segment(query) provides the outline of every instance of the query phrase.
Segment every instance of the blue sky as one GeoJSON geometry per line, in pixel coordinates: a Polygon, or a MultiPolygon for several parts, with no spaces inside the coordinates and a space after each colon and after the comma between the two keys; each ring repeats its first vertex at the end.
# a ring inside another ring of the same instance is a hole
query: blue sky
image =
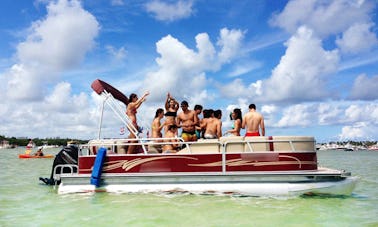
{"type": "MultiPolygon", "coordinates": [[[[98,78],[111,84],[126,94],[150,91],[150,95],[138,112],[138,122],[146,128],[150,126],[156,108],[163,107],[166,95],[169,91],[178,101],[187,100],[191,109],[196,104],[223,111],[223,131],[229,129],[231,122],[228,117],[233,108],[238,107],[246,114],[249,103],[255,103],[259,111],[265,116],[266,135],[302,135],[315,136],[318,142],[346,140],[378,140],[378,29],[377,0],[299,0],[289,1],[241,0],[237,1],[199,0],[163,1],[159,0],[57,1],[40,0],[32,1],[17,1],[3,0],[0,5],[0,135],[22,137],[53,137],[90,139],[97,135],[100,99],[90,88],[92,81],[98,78]]],[[[104,137],[120,137],[119,130],[122,125],[107,109],[105,114],[104,137]]]]}

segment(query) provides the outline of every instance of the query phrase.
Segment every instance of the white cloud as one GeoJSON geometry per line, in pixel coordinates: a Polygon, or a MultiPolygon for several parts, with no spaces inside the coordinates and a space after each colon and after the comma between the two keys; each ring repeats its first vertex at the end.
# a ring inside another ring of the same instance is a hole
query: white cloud
{"type": "MultiPolygon", "coordinates": [[[[99,25],[94,16],[83,9],[78,0],[69,1],[61,0],[48,3],[46,18],[33,22],[25,35],[26,39],[17,45],[15,56],[16,63],[8,69],[0,76],[4,93],[1,94],[0,106],[7,106],[0,113],[0,119],[7,119],[7,124],[0,124],[0,131],[4,134],[12,136],[47,137],[64,137],[91,138],[93,133],[91,129],[95,128],[97,123],[93,119],[94,114],[89,103],[87,96],[83,93],[73,94],[70,83],[63,82],[50,89],[63,73],[76,67],[82,62],[86,54],[94,45],[94,39],[99,31],[99,25]]],[[[41,0],[39,3],[44,4],[41,0]]]]}
{"type": "Polygon", "coordinates": [[[342,116],[343,112],[343,110],[335,103],[320,103],[318,107],[317,106],[318,112],[318,124],[322,125],[326,125],[337,124],[339,121],[340,116],[342,116]]]}
{"type": "Polygon", "coordinates": [[[378,129],[377,125],[370,125],[365,122],[357,122],[352,125],[350,127],[350,125],[342,127],[342,132],[338,135],[341,140],[375,140],[374,136],[375,134],[378,129]]]}
{"type": "Polygon", "coordinates": [[[374,76],[370,78],[363,74],[358,76],[355,80],[352,88],[350,93],[350,97],[351,99],[372,100],[378,99],[378,75],[374,76]]]}
{"type": "Polygon", "coordinates": [[[236,63],[232,70],[229,74],[228,76],[231,77],[236,77],[247,74],[248,73],[252,71],[261,67],[263,63],[252,60],[248,60],[250,61],[240,62],[242,63],[236,63]]]}
{"type": "Polygon", "coordinates": [[[336,71],[339,58],[337,51],[327,51],[322,48],[322,44],[320,40],[314,36],[311,30],[305,27],[300,27],[295,35],[289,39],[287,43],[285,44],[287,47],[285,55],[281,57],[280,63],[273,70],[271,78],[263,82],[263,99],[271,101],[283,101],[316,100],[324,97],[328,97],[329,95],[325,89],[325,85],[324,80],[326,76],[336,71]]]}
{"type": "Polygon", "coordinates": [[[228,83],[224,85],[218,85],[219,90],[222,96],[229,98],[245,97],[248,98],[255,96],[261,95],[261,90],[262,82],[263,81],[259,80],[254,83],[252,83],[247,86],[244,84],[242,79],[237,78],[231,82],[228,83]]]}
{"type": "Polygon", "coordinates": [[[316,116],[316,114],[314,106],[310,105],[302,104],[298,104],[296,105],[290,106],[284,109],[282,118],[277,122],[276,126],[279,127],[286,127],[301,126],[303,127],[312,125],[316,116]]]}
{"type": "Polygon", "coordinates": [[[109,55],[111,55],[115,60],[120,61],[124,59],[125,59],[127,52],[125,48],[126,47],[122,47],[118,49],[117,50],[114,46],[108,45],[106,46],[105,47],[109,55]]]}
{"type": "Polygon", "coordinates": [[[174,4],[170,4],[166,2],[158,0],[154,0],[149,2],[145,5],[147,12],[152,13],[157,20],[170,22],[181,19],[190,17],[193,12],[192,5],[193,7],[193,2],[191,1],[184,1],[182,0],[178,1],[174,4]]]}
{"type": "Polygon", "coordinates": [[[244,37],[245,32],[243,32],[239,30],[230,30],[226,28],[222,28],[220,32],[220,36],[217,43],[221,48],[221,50],[218,54],[220,62],[222,63],[226,63],[228,62],[236,56],[237,56],[240,51],[241,43],[241,42],[244,37]]]}
{"type": "Polygon", "coordinates": [[[374,24],[370,23],[371,24],[362,23],[364,24],[354,24],[343,33],[342,37],[337,39],[336,42],[342,52],[350,53],[354,54],[368,51],[369,50],[373,47],[378,45],[378,41],[376,35],[371,29],[372,28],[374,24]]]}
{"type": "Polygon", "coordinates": [[[23,103],[21,107],[19,103],[15,102],[4,103],[1,100],[1,105],[8,106],[0,112],[0,119],[7,119],[8,124],[0,124],[0,129],[1,133],[10,136],[20,136],[46,138],[48,137],[75,138],[83,138],[81,139],[94,138],[98,122],[98,112],[93,111],[93,107],[89,103],[88,96],[82,92],[78,95],[72,94],[71,88],[68,83],[64,82],[57,85],[51,95],[47,96],[43,102],[29,102],[23,103]]]}
{"type": "Polygon", "coordinates": [[[303,0],[293,0],[288,2],[284,9],[281,13],[274,15],[270,21],[272,25],[280,27],[291,33],[295,33],[300,26],[304,25],[313,29],[316,34],[323,37],[340,33],[347,29],[351,24],[358,23],[370,22],[370,18],[369,14],[373,12],[375,5],[374,1],[333,0],[329,1],[303,0]]]}
{"type": "Polygon", "coordinates": [[[376,103],[372,103],[370,104],[361,105],[355,104],[349,106],[349,107],[345,109],[345,113],[343,117],[344,121],[344,122],[348,123],[359,122],[370,122],[374,124],[378,125],[378,104],[376,103]]]}
{"type": "Polygon", "coordinates": [[[35,21],[29,29],[29,33],[25,41],[20,43],[17,47],[17,58],[19,62],[12,67],[6,75],[8,79],[7,93],[10,98],[33,100],[42,98],[42,94],[41,89],[46,83],[55,81],[63,70],[71,69],[79,64],[83,59],[85,55],[94,45],[94,39],[98,33],[99,27],[98,23],[94,17],[82,8],[79,1],[75,0],[70,1],[60,0],[47,6],[48,16],[43,20],[35,21]]]}
{"type": "Polygon", "coordinates": [[[238,52],[236,51],[241,45],[237,42],[242,42],[243,33],[239,30],[235,30],[221,29],[218,41],[218,45],[220,49],[218,52],[210,40],[208,35],[204,33],[199,34],[195,37],[197,50],[192,50],[175,38],[170,35],[164,37],[156,43],[157,52],[161,55],[156,59],[159,69],[148,73],[147,74],[143,84],[145,89],[149,90],[153,96],[153,101],[158,101],[165,97],[168,91],[178,99],[193,97],[194,100],[198,100],[198,94],[201,94],[208,83],[208,78],[205,76],[207,71],[215,71],[219,70],[222,64],[231,59],[237,57],[238,52]]]}

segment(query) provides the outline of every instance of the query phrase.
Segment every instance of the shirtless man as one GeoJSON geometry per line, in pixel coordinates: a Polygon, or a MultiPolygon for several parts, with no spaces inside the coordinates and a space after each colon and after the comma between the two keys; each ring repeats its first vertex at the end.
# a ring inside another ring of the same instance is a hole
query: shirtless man
{"type": "Polygon", "coordinates": [[[197,139],[196,133],[195,131],[195,127],[198,123],[198,117],[195,111],[193,110],[189,110],[188,107],[188,102],[186,101],[182,101],[181,104],[182,112],[178,114],[177,121],[177,125],[182,128],[182,133],[181,137],[182,137],[184,141],[188,142],[189,141],[196,141],[197,139]]]}
{"type": "Polygon", "coordinates": [[[242,126],[243,130],[246,126],[246,132],[245,136],[265,136],[265,132],[264,119],[262,115],[260,113],[256,112],[256,108],[255,104],[250,104],[249,107],[249,112],[243,116],[242,126]],[[261,129],[261,133],[260,135],[259,129],[261,129]]]}
{"type": "Polygon", "coordinates": [[[214,117],[214,111],[212,110],[207,110],[205,111],[204,112],[204,119],[202,120],[201,127],[205,129],[204,136],[205,139],[213,139],[220,138],[222,134],[221,127],[221,122],[218,118],[214,117]]]}
{"type": "Polygon", "coordinates": [[[163,141],[168,143],[171,142],[173,143],[163,145],[162,149],[163,151],[163,153],[176,153],[177,151],[178,145],[177,143],[178,141],[175,137],[177,133],[177,126],[174,124],[167,126],[167,131],[164,136],[164,138],[172,138],[170,139],[166,139],[163,141]]]}

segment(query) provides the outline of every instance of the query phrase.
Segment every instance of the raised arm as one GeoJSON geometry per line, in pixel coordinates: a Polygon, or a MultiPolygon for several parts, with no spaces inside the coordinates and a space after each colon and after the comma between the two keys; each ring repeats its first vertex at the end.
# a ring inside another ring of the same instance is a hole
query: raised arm
{"type": "Polygon", "coordinates": [[[171,98],[170,93],[167,93],[167,96],[165,104],[165,108],[168,112],[169,106],[169,102],[171,98]]]}
{"type": "Polygon", "coordinates": [[[147,90],[147,92],[145,92],[143,96],[139,99],[136,101],[134,109],[135,107],[136,109],[140,107],[140,106],[146,99],[146,97],[150,94],[147,90]]]}

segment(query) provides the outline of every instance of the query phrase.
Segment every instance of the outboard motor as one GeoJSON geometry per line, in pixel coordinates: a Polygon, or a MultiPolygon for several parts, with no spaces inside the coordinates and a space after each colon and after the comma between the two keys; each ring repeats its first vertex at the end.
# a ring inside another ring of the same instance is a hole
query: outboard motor
{"type": "Polygon", "coordinates": [[[50,178],[43,178],[41,177],[38,179],[48,185],[60,184],[60,181],[55,182],[54,177],[54,169],[56,173],[69,173],[72,171],[67,168],[63,168],[63,172],[61,169],[62,167],[58,166],[55,170],[56,165],[62,165],[66,164],[77,165],[78,163],[78,146],[76,145],[71,145],[64,147],[56,156],[53,163],[53,164],[50,178]]]}

